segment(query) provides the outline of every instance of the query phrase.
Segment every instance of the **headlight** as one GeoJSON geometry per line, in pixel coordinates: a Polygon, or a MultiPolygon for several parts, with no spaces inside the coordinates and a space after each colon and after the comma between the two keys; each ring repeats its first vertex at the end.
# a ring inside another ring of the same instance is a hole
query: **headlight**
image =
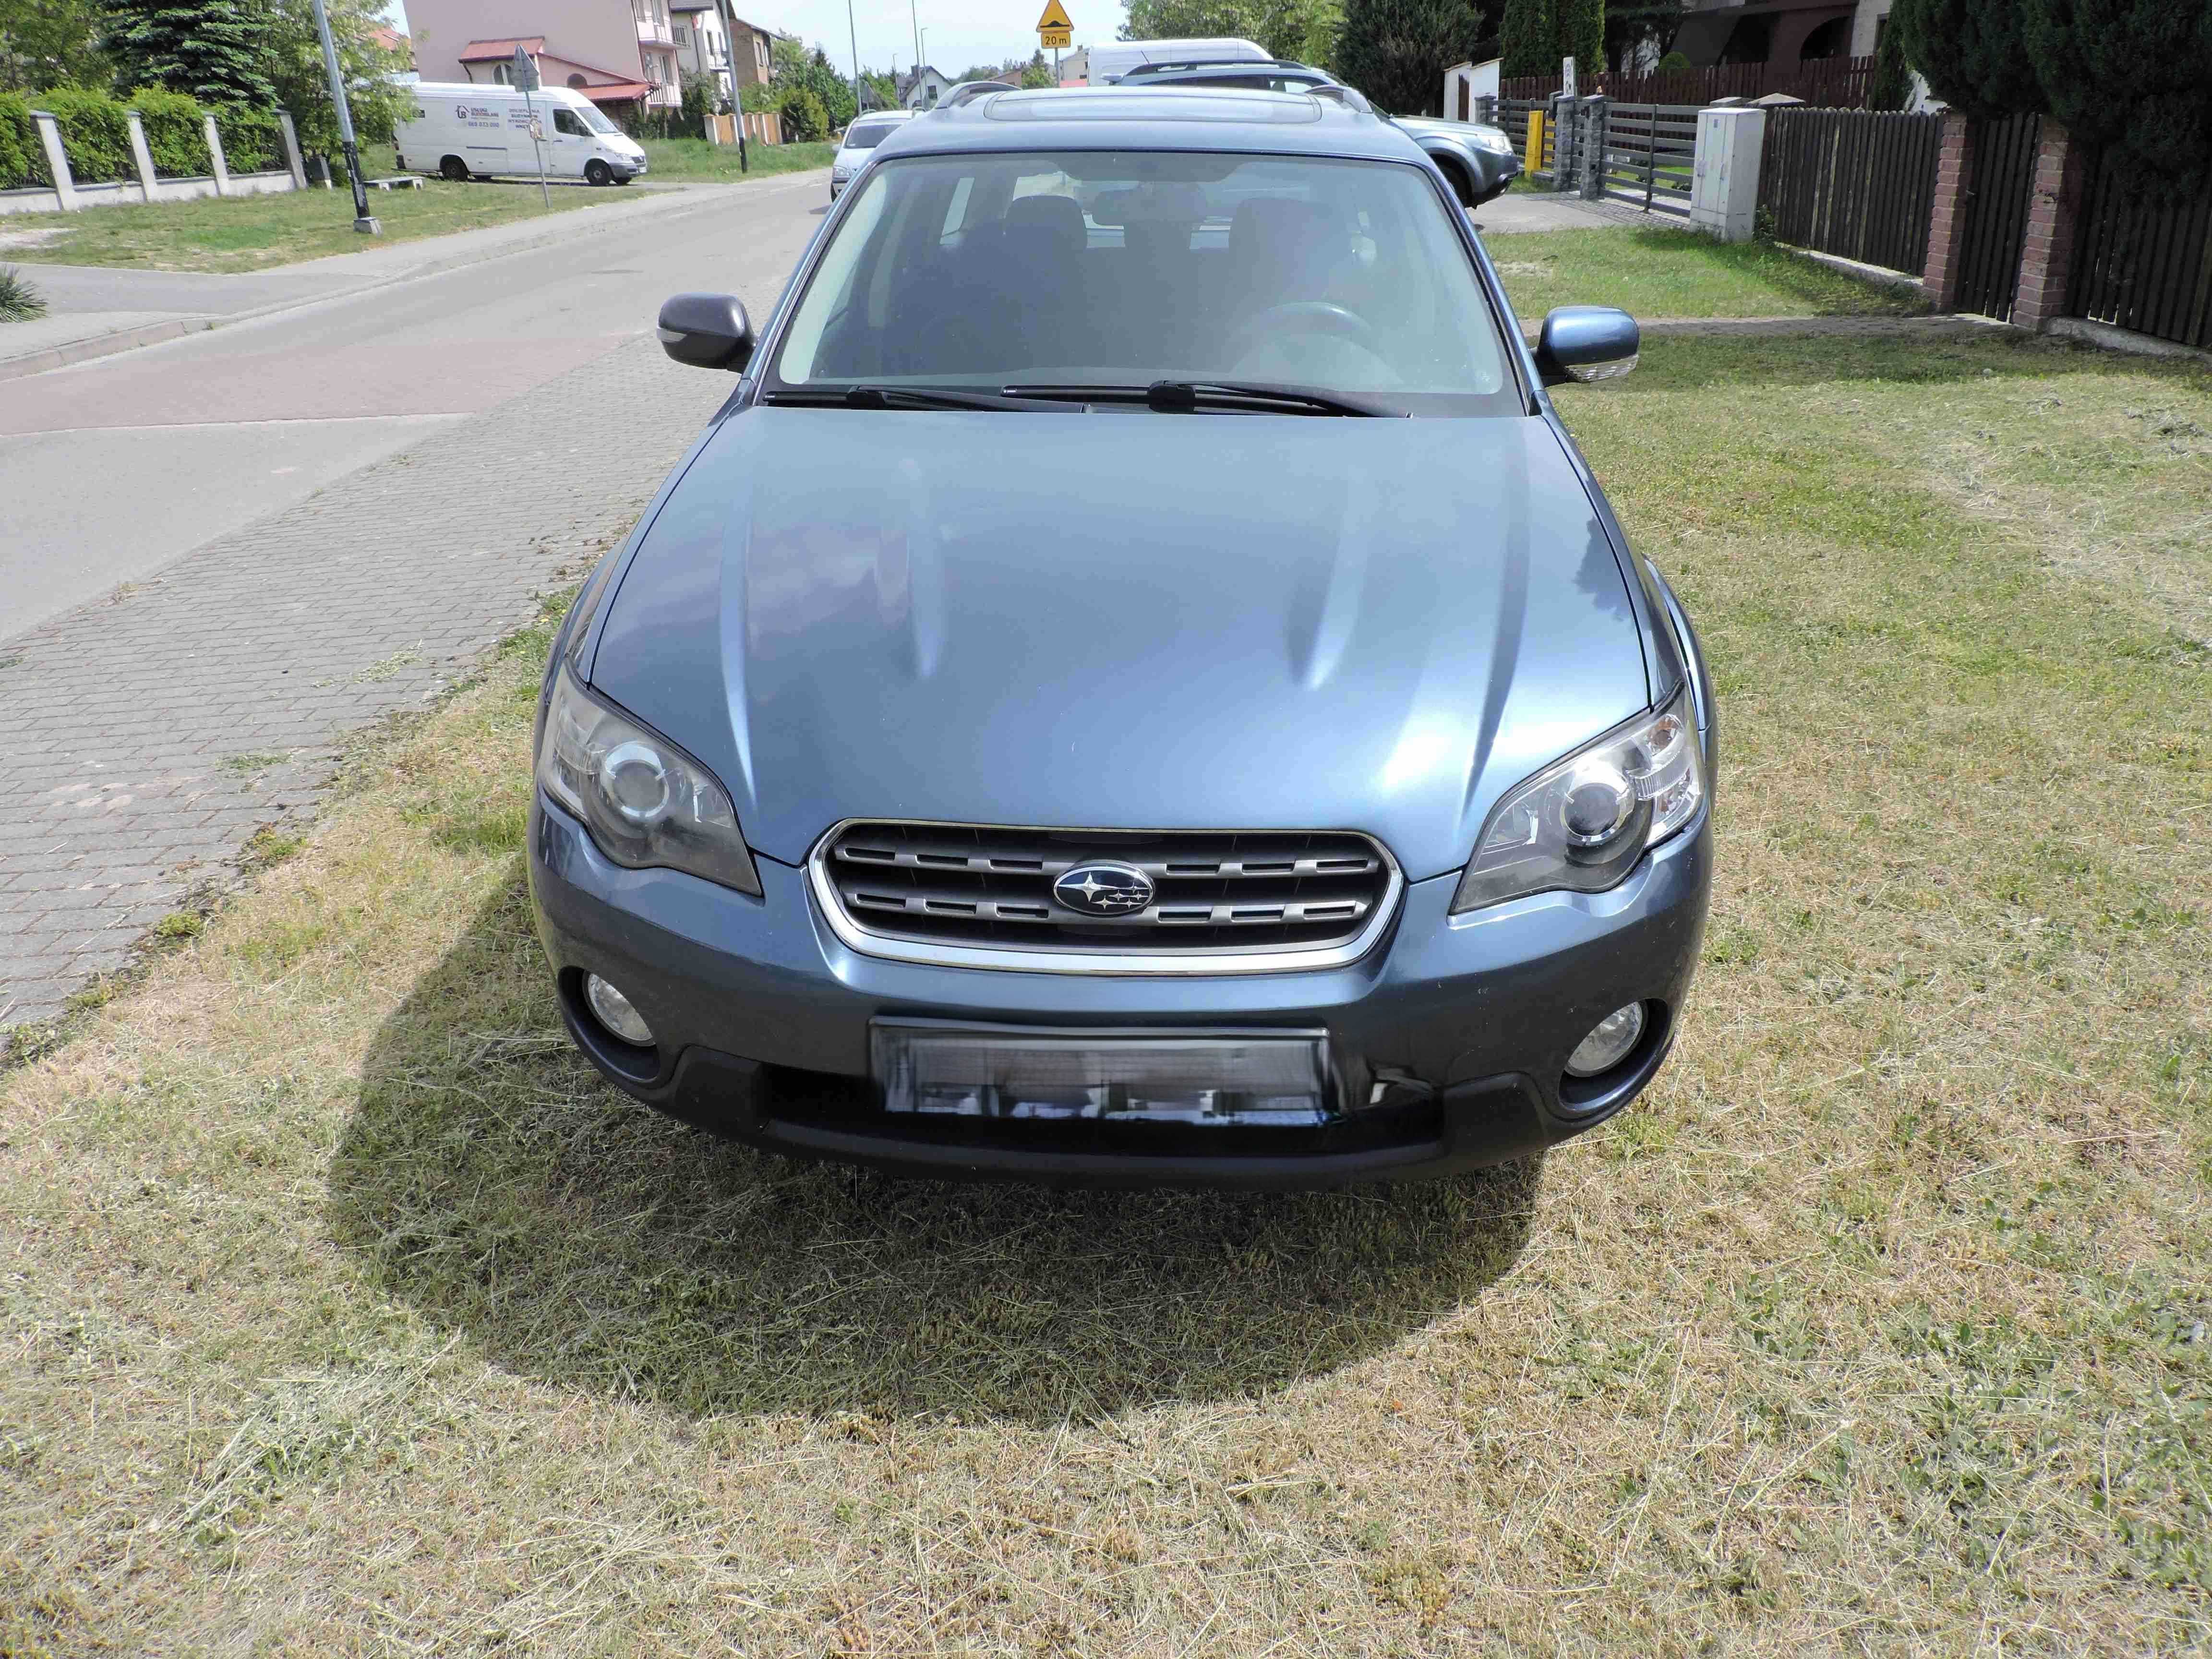
{"type": "Polygon", "coordinates": [[[1619,884],[1646,850],[1689,823],[1705,797],[1704,759],[1687,685],[1659,710],[1638,717],[1547,768],[1511,791],[1492,811],[1450,907],[1456,913],[1545,890],[1599,891],[1619,884]]]}
{"type": "Polygon", "coordinates": [[[727,794],[705,768],[651,730],[614,710],[576,684],[565,661],[556,673],[540,738],[535,776],[547,795],[583,821],[597,846],[611,860],[630,868],[664,867],[680,870],[749,894],[760,895],[761,886],[727,794]]]}
{"type": "Polygon", "coordinates": [[[1501,131],[1478,133],[1472,137],[1471,142],[1475,147],[1492,154],[1510,155],[1516,153],[1511,139],[1501,131]]]}

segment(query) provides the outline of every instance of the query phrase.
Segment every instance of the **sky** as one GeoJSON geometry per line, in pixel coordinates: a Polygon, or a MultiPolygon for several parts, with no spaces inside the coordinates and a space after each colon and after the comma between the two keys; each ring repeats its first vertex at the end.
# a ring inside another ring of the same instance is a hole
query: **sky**
{"type": "MultiPolygon", "coordinates": [[[[945,75],[956,77],[966,67],[1036,50],[1035,26],[1045,0],[850,0],[854,29],[857,31],[860,64],[866,70],[912,69],[917,17],[927,59],[945,75]]],[[[823,46],[838,68],[850,73],[852,48],[845,0],[733,0],[733,11],[749,21],[823,46]]],[[[1061,0],[1071,15],[1076,45],[1114,40],[1125,15],[1122,0],[1061,0]]],[[[395,27],[406,28],[402,0],[392,0],[386,9],[395,27]]]]}

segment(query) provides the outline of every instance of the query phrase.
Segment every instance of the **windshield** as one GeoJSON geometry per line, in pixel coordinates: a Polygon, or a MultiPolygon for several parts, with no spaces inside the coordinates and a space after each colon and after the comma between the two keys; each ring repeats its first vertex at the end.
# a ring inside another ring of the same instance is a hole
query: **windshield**
{"type": "Polygon", "coordinates": [[[574,112],[592,131],[602,134],[615,134],[618,130],[615,124],[595,106],[588,104],[574,107],[574,112]]]}
{"type": "Polygon", "coordinates": [[[1444,204],[1423,172],[1396,162],[1225,154],[1075,152],[896,157],[871,167],[817,264],[766,378],[769,387],[931,386],[990,389],[1024,384],[1146,386],[1158,380],[1268,383],[1382,398],[1419,415],[1521,413],[1499,332],[1444,204]]]}
{"type": "Polygon", "coordinates": [[[898,124],[888,121],[866,124],[856,124],[848,130],[842,143],[844,148],[854,149],[866,149],[874,148],[888,137],[898,124]]]}

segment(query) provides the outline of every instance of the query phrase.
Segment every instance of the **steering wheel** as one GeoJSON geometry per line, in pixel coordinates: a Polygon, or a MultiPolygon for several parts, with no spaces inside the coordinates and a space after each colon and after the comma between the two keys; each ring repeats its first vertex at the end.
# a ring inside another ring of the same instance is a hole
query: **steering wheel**
{"type": "Polygon", "coordinates": [[[1265,343],[1267,336],[1279,326],[1292,327],[1302,332],[1320,332],[1341,337],[1378,356],[1374,328],[1368,321],[1340,304],[1322,301],[1299,301],[1277,304],[1254,316],[1237,330],[1229,343],[1228,356],[1232,362],[1265,343]]]}

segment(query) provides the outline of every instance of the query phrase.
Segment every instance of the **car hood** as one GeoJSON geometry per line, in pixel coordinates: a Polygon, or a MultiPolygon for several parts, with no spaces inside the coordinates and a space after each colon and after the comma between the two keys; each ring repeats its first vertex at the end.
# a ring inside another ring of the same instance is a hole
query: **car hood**
{"type": "Polygon", "coordinates": [[[1560,441],[1540,418],[1370,419],[1194,415],[877,411],[754,407],[731,416],[701,449],[643,538],[608,611],[587,673],[596,688],[707,763],[728,786],[750,842],[769,857],[796,864],[832,824],[852,816],[1066,827],[1353,829],[1379,836],[1413,879],[1457,867],[1499,793],[1545,763],[1649,704],[1650,690],[1622,571],[1560,441]]]}

